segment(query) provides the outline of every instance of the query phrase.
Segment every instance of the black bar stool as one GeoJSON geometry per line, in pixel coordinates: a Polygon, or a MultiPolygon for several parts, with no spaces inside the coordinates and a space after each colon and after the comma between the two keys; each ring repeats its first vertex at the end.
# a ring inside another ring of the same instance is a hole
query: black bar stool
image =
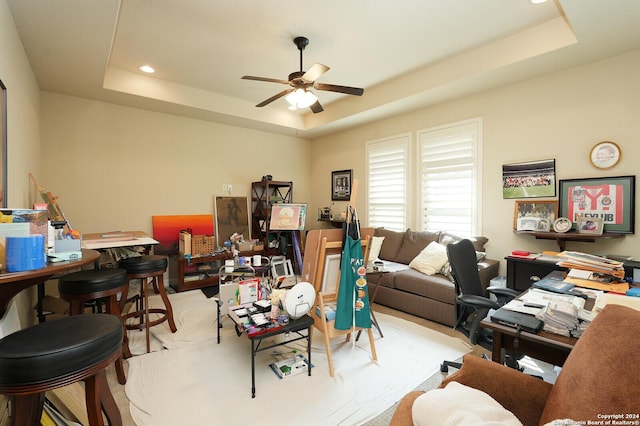
{"type": "Polygon", "coordinates": [[[103,412],[111,426],[122,426],[121,416],[108,384],[106,374],[106,368],[122,355],[123,330],[121,319],[113,315],[100,315],[72,316],[42,323],[13,333],[0,340],[0,393],[11,397],[11,425],[39,426],[46,392],[79,381],[84,381],[87,410],[90,425],[104,425],[103,412]]]}
{"type": "Polygon", "coordinates": [[[126,329],[135,329],[140,330],[145,329],[146,335],[146,351],[150,353],[150,327],[157,325],[167,320],[171,331],[175,333],[177,329],[174,321],[172,307],[167,295],[164,285],[163,275],[167,268],[168,262],[166,256],[152,255],[144,255],[140,256],[128,258],[120,260],[119,267],[127,271],[128,279],[140,279],[140,308],[123,316],[125,321],[130,318],[141,318],[138,324],[125,323],[126,329]],[[160,295],[164,304],[164,308],[149,308],[149,284],[151,283],[155,293],[160,295]],[[160,314],[159,318],[151,320],[149,314],[160,314]]]}
{"type": "MultiPolygon", "coordinates": [[[[121,310],[126,299],[129,287],[127,273],[124,269],[114,268],[86,270],[66,274],[58,279],[58,288],[61,298],[70,303],[70,315],[76,315],[83,314],[87,302],[105,301],[106,312],[121,318],[121,310]],[[118,302],[118,294],[122,295],[118,302]]],[[[116,373],[120,384],[126,383],[122,356],[116,362],[116,373]]],[[[124,334],[122,345],[123,355],[126,359],[131,356],[125,327],[122,319],[124,334]]]]}

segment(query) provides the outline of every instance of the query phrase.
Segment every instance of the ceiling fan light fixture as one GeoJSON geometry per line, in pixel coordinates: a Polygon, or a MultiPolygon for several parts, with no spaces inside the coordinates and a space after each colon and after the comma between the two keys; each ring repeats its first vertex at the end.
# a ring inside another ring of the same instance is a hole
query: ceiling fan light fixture
{"type": "Polygon", "coordinates": [[[299,88],[287,95],[284,99],[294,108],[289,108],[292,109],[307,108],[314,104],[318,99],[312,92],[305,89],[299,88]]]}

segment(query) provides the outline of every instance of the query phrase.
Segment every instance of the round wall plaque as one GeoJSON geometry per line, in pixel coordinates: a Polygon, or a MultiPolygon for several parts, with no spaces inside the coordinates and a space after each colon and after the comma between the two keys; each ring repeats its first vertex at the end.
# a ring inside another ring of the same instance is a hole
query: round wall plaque
{"type": "Polygon", "coordinates": [[[621,151],[619,147],[616,143],[609,141],[603,141],[595,145],[590,152],[590,161],[595,167],[604,170],[613,168],[620,161],[621,155],[621,151]]]}

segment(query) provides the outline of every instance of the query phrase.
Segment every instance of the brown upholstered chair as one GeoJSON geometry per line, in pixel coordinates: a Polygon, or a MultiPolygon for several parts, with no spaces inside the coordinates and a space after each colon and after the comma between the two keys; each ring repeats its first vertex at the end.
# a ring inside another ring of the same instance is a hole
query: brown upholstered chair
{"type": "MultiPolygon", "coordinates": [[[[499,364],[470,355],[466,355],[461,369],[444,380],[441,387],[452,381],[480,390],[488,394],[506,409],[511,412],[525,425],[543,425],[557,419],[570,419],[581,422],[604,420],[599,416],[610,414],[638,414],[638,397],[637,392],[640,375],[638,368],[640,361],[640,311],[617,305],[607,305],[589,326],[570,353],[554,385],[545,382],[499,364]]],[[[390,424],[394,426],[412,425],[412,403],[425,392],[414,391],[407,394],[401,401],[395,412],[390,424]]]]}

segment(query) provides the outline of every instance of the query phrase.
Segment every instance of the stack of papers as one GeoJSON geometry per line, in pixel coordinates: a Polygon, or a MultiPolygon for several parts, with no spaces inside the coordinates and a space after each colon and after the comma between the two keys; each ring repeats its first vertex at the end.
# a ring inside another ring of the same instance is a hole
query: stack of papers
{"type": "MultiPolygon", "coordinates": [[[[580,323],[578,316],[579,308],[572,300],[553,300],[537,317],[544,322],[543,330],[556,334],[576,337],[571,333],[579,329],[580,323]]],[[[574,297],[574,299],[579,299],[584,303],[584,299],[574,297]]]]}
{"type": "Polygon", "coordinates": [[[579,269],[598,273],[597,276],[605,275],[609,275],[620,279],[624,279],[625,270],[624,272],[623,262],[618,261],[599,256],[573,251],[563,251],[559,256],[563,258],[558,264],[560,266],[572,269],[579,269]]]}
{"type": "Polygon", "coordinates": [[[575,337],[579,337],[590,322],[595,317],[596,313],[584,310],[585,299],[572,295],[556,293],[539,289],[532,288],[528,292],[506,304],[503,308],[532,315],[544,322],[544,331],[565,336],[575,337]]]}

